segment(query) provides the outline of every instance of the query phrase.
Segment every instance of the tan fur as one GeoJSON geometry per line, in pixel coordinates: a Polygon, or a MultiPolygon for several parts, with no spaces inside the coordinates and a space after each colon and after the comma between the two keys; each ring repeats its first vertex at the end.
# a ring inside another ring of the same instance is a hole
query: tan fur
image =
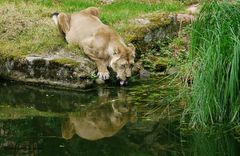
{"type": "Polygon", "coordinates": [[[62,137],[65,139],[71,139],[75,133],[79,136],[88,140],[96,140],[107,137],[110,137],[116,134],[126,123],[135,121],[137,116],[136,117],[136,112],[135,108],[127,103],[127,97],[125,92],[119,92],[118,95],[117,100],[113,100],[109,99],[109,93],[107,90],[103,90],[100,96],[99,94],[98,104],[100,101],[100,105],[96,105],[88,109],[85,113],[73,113],[69,114],[68,118],[62,123],[62,137]],[[108,104],[110,100],[111,104],[108,104]]]}
{"type": "Polygon", "coordinates": [[[107,68],[109,66],[117,73],[117,77],[121,79],[119,80],[125,81],[127,77],[131,77],[131,66],[134,62],[135,52],[135,48],[132,44],[126,45],[123,40],[113,29],[106,25],[102,23],[98,17],[100,12],[97,8],[91,7],[77,13],[67,16],[63,13],[60,13],[58,17],[58,24],[61,30],[65,33],[67,42],[79,45],[80,48],[82,48],[87,56],[94,60],[97,66],[99,78],[105,80],[109,78],[109,72],[107,68]]]}
{"type": "Polygon", "coordinates": [[[59,29],[63,31],[62,32],[66,34],[68,31],[69,33],[70,28],[70,24],[69,26],[70,22],[71,18],[70,20],[71,17],[70,16],[64,13],[60,13],[58,17],[58,19],[59,29]]]}
{"type": "Polygon", "coordinates": [[[83,13],[84,12],[88,14],[92,14],[91,15],[99,17],[100,13],[100,10],[98,8],[92,7],[90,7],[86,9],[81,11],[83,13]]]}

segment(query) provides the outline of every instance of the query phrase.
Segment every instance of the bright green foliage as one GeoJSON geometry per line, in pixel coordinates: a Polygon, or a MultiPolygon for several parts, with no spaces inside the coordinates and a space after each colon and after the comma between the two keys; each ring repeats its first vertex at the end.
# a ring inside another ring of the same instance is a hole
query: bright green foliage
{"type": "Polygon", "coordinates": [[[188,109],[191,113],[191,122],[192,126],[202,126],[215,123],[236,122],[240,122],[240,114],[239,110],[240,106],[240,93],[239,89],[240,69],[240,15],[240,2],[232,3],[234,2],[221,1],[221,2],[213,0],[211,3],[206,3],[203,8],[197,20],[193,26],[191,42],[191,56],[193,77],[192,94],[191,102],[188,109]]]}

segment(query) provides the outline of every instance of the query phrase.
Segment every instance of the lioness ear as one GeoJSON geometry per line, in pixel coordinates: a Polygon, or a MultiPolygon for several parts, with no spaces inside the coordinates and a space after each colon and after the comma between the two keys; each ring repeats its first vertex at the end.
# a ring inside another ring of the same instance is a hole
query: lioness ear
{"type": "Polygon", "coordinates": [[[61,31],[66,34],[70,29],[70,23],[71,17],[68,15],[64,13],[60,13],[58,16],[58,24],[60,31],[61,31]]]}
{"type": "Polygon", "coordinates": [[[128,49],[129,47],[131,54],[132,52],[133,57],[135,57],[135,51],[136,49],[132,43],[129,43],[128,45],[128,49]]]}
{"type": "Polygon", "coordinates": [[[133,44],[131,43],[129,43],[128,46],[128,48],[130,48],[132,52],[133,50],[135,53],[135,48],[133,44]]]}

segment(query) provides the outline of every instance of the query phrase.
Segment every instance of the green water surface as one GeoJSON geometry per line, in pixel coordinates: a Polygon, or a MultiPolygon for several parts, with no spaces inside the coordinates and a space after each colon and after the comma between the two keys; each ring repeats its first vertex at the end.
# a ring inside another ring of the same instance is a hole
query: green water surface
{"type": "Polygon", "coordinates": [[[160,77],[152,79],[136,81],[125,87],[120,87],[112,85],[97,87],[91,89],[74,91],[66,90],[52,89],[40,86],[30,86],[13,83],[8,83],[1,81],[0,86],[0,155],[4,156],[13,155],[74,156],[176,156],[181,155],[220,156],[224,155],[237,156],[240,152],[240,146],[231,131],[223,130],[219,128],[211,133],[184,131],[180,128],[180,122],[181,114],[186,104],[179,90],[179,82],[173,80],[169,78],[160,77]]]}

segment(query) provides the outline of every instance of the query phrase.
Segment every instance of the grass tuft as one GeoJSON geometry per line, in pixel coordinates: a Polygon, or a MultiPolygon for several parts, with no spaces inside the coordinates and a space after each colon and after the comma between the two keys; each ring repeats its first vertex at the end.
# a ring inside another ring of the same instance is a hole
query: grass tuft
{"type": "Polygon", "coordinates": [[[214,0],[209,3],[209,2],[204,5],[200,14],[197,20],[193,25],[191,40],[191,56],[193,76],[192,97],[189,107],[187,110],[191,114],[190,123],[193,127],[200,126],[205,126],[211,124],[217,123],[240,122],[240,93],[239,89],[240,69],[240,60],[239,62],[240,54],[240,2],[234,3],[224,1],[220,1],[214,0]]]}

